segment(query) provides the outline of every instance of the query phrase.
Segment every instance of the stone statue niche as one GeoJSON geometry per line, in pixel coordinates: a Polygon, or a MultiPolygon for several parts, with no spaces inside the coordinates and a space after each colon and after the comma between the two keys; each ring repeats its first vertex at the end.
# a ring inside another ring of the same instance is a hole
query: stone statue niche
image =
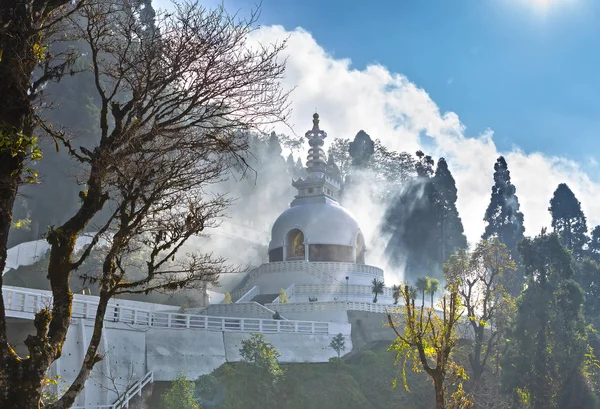
{"type": "Polygon", "coordinates": [[[367,133],[362,130],[360,130],[357,134],[354,139],[349,145],[349,153],[352,159],[352,165],[359,167],[364,167],[372,156],[374,152],[374,142],[367,133]]]}
{"type": "Polygon", "coordinates": [[[287,241],[288,249],[288,253],[287,260],[302,260],[305,258],[304,235],[301,230],[295,229],[288,233],[287,241]]]}

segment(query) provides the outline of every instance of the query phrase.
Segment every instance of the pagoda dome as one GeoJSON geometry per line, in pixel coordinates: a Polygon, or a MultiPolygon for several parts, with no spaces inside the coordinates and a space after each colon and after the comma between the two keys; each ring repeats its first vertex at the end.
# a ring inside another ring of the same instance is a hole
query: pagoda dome
{"type": "Polygon", "coordinates": [[[330,201],[303,204],[291,207],[283,212],[274,223],[269,250],[286,244],[286,237],[291,230],[298,229],[304,234],[304,241],[311,244],[328,244],[344,246],[354,246],[360,231],[358,223],[352,214],[347,210],[335,202],[330,201]]]}
{"type": "Polygon", "coordinates": [[[316,113],[313,118],[313,129],[306,133],[310,146],[307,168],[308,176],[292,182],[298,190],[298,194],[291,204],[290,208],[284,211],[274,223],[269,248],[269,262],[302,260],[307,261],[364,263],[365,244],[358,222],[353,215],[338,203],[337,196],[340,186],[340,179],[332,172],[333,160],[327,161],[321,147],[327,134],[318,127],[319,119],[316,113]]]}

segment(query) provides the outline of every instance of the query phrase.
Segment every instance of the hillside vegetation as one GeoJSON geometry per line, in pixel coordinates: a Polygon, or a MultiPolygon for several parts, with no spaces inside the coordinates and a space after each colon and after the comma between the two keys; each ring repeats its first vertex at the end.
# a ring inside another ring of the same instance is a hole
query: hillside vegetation
{"type": "MultiPolygon", "coordinates": [[[[217,408],[228,409],[280,408],[291,409],[389,409],[393,408],[412,409],[429,409],[435,405],[432,386],[424,373],[416,374],[409,370],[407,372],[410,393],[402,386],[400,368],[394,365],[394,352],[387,351],[388,343],[382,343],[369,350],[356,354],[351,354],[339,364],[333,363],[309,363],[281,365],[285,372],[285,378],[270,389],[275,392],[271,395],[259,392],[261,388],[256,386],[266,380],[261,379],[253,366],[247,363],[225,364],[209,375],[201,377],[196,383],[196,393],[208,401],[218,401],[217,408]],[[394,388],[392,381],[398,377],[398,386],[394,388]],[[222,386],[222,393],[214,391],[222,386]],[[213,386],[207,388],[206,383],[213,386]]],[[[163,395],[170,386],[170,382],[155,383],[149,409],[164,409],[163,395]]]]}

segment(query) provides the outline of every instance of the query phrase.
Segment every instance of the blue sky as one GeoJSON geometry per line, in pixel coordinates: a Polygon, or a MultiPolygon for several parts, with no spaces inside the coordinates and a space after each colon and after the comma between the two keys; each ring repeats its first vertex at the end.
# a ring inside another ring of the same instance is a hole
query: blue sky
{"type": "MultiPolygon", "coordinates": [[[[558,183],[567,183],[581,202],[590,227],[600,224],[600,138],[600,0],[406,0],[361,2],[349,0],[262,0],[261,27],[251,39],[266,44],[288,37],[286,78],[281,82],[287,90],[293,88],[291,126],[298,135],[308,129],[315,107],[321,115],[321,124],[331,137],[352,138],[360,128],[392,149],[413,152],[421,148],[435,157],[445,157],[457,182],[459,211],[469,240],[476,241],[483,230],[483,215],[490,199],[494,163],[499,154],[506,157],[525,217],[526,232],[534,234],[550,224],[549,201],[558,183]]],[[[349,206],[355,214],[366,213],[362,226],[369,225],[373,215],[382,213],[377,204],[360,202],[349,206]]],[[[244,16],[256,2],[248,0],[224,0],[226,9],[244,16]]],[[[210,7],[220,4],[221,0],[203,0],[210,7]]],[[[171,0],[157,0],[164,8],[171,0]]],[[[286,133],[290,128],[283,127],[277,131],[286,133]]]]}
{"type": "MultiPolygon", "coordinates": [[[[337,58],[350,58],[356,69],[363,69],[367,64],[378,62],[393,72],[403,73],[414,83],[428,92],[442,111],[455,111],[467,128],[466,135],[474,136],[489,128],[494,131],[494,140],[500,150],[509,150],[515,144],[526,152],[541,151],[549,155],[559,155],[581,162],[593,176],[597,171],[588,166],[600,146],[600,51],[600,2],[592,0],[411,0],[371,2],[346,0],[263,0],[260,22],[264,25],[279,24],[290,30],[300,26],[307,30],[325,50],[337,58]]],[[[224,5],[230,10],[247,10],[254,2],[228,0],[224,5]]]]}

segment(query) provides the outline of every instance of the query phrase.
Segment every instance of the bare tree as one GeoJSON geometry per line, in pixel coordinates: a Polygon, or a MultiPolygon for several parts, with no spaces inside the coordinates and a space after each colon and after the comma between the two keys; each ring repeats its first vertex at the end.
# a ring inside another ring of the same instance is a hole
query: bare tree
{"type": "Polygon", "coordinates": [[[504,275],[516,272],[516,264],[512,259],[506,246],[496,239],[480,241],[470,256],[463,250],[459,251],[457,258],[460,262],[454,264],[447,272],[459,285],[459,290],[462,301],[465,308],[469,324],[473,332],[473,347],[468,356],[472,371],[471,379],[476,385],[486,370],[487,365],[495,350],[503,324],[498,318],[504,316],[503,311],[510,303],[508,294],[501,283],[504,275]]]}
{"type": "MultiPolygon", "coordinates": [[[[87,169],[85,189],[80,192],[81,206],[63,225],[50,230],[47,237],[51,247],[47,274],[53,295],[52,307],[36,313],[35,332],[26,339],[29,357],[19,357],[5,341],[0,347],[6,352],[0,366],[0,407],[30,409],[40,407],[41,386],[49,366],[61,356],[71,317],[72,296],[68,278],[87,258],[102,238],[108,242],[101,271],[84,275],[85,279],[99,287],[99,301],[92,336],[78,375],[65,393],[49,407],[54,409],[71,407],[94,366],[102,357],[98,350],[108,301],[116,295],[175,290],[217,280],[220,273],[228,269],[221,259],[202,253],[180,256],[179,251],[186,241],[214,224],[229,203],[226,197],[209,194],[206,187],[219,181],[233,164],[245,164],[246,132],[286,118],[288,95],[279,88],[285,65],[278,57],[285,44],[253,45],[247,43],[248,34],[255,28],[257,14],[253,13],[246,21],[229,16],[222,8],[210,11],[194,3],[176,4],[173,13],[160,13],[151,21],[144,17],[138,0],[97,0],[82,5],[80,15],[72,19],[72,32],[87,42],[96,88],[100,99],[99,142],[93,149],[75,148],[71,137],[39,119],[43,128],[65,147],[68,153],[87,169]],[[110,209],[108,220],[100,226],[87,249],[77,259],[73,259],[75,240],[104,206],[110,209]],[[150,252],[142,274],[131,274],[128,256],[140,249],[150,252]]],[[[6,326],[0,329],[2,339],[6,339],[6,326]]]]}

